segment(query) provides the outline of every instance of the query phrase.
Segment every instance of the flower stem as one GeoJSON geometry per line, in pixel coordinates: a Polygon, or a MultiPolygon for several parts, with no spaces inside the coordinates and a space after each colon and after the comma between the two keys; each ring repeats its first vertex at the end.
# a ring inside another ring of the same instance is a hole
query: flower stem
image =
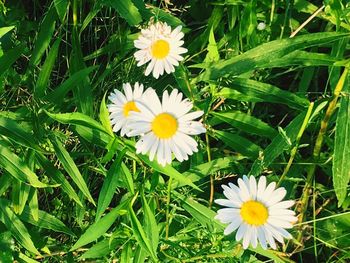
{"type": "MultiPolygon", "coordinates": [[[[213,202],[214,194],[214,178],[212,174],[210,176],[210,191],[209,204],[209,208],[211,208],[213,202]]],[[[208,161],[209,163],[211,160],[211,152],[209,138],[208,133],[205,134],[206,142],[206,146],[208,161]]]]}
{"type": "Polygon", "coordinates": [[[170,217],[170,211],[169,213],[170,208],[171,192],[172,177],[171,176],[168,182],[167,196],[166,213],[166,226],[165,230],[166,234],[165,239],[168,240],[169,234],[170,217]]]}

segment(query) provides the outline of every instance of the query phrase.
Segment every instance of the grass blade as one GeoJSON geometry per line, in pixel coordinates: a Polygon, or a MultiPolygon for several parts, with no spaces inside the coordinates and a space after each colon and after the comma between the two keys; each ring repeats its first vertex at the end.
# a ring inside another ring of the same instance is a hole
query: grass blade
{"type": "Polygon", "coordinates": [[[118,184],[118,179],[121,175],[121,163],[126,151],[126,149],[125,149],[119,153],[116,159],[108,170],[106,178],[105,178],[99,195],[95,221],[98,221],[107,207],[108,207],[112,199],[118,184]]]}
{"type": "Polygon", "coordinates": [[[108,0],[103,3],[105,4],[115,9],[116,9],[120,16],[124,18],[131,26],[139,24],[142,20],[141,16],[138,10],[131,0],[115,1],[112,0],[108,0]]]}
{"type": "MultiPolygon", "coordinates": [[[[349,96],[341,96],[340,101],[340,105],[336,122],[333,163],[332,174],[333,172],[333,184],[334,188],[338,201],[338,206],[341,206],[345,199],[347,195],[347,187],[350,180],[350,161],[349,163],[350,155],[350,100],[349,96]]],[[[346,89],[349,90],[347,85],[344,86],[346,93],[346,89]]]]}
{"type": "Polygon", "coordinates": [[[224,121],[234,127],[248,133],[255,134],[262,136],[268,137],[269,138],[273,138],[277,135],[277,131],[264,122],[252,116],[242,112],[238,111],[233,111],[229,112],[212,112],[211,114],[220,119],[224,121]]]}
{"type": "Polygon", "coordinates": [[[15,178],[24,183],[32,185],[34,187],[44,188],[45,187],[52,187],[55,185],[48,185],[43,183],[39,181],[38,177],[36,175],[19,156],[12,152],[6,147],[2,146],[0,140],[0,164],[3,168],[5,170],[11,175],[15,178]]]}
{"type": "Polygon", "coordinates": [[[126,199],[115,208],[113,209],[106,215],[89,227],[73,246],[69,251],[73,251],[77,249],[94,241],[105,233],[112,225],[116,221],[117,217],[126,213],[126,209],[127,205],[130,200],[126,199]]]}
{"type": "Polygon", "coordinates": [[[53,4],[51,6],[43,20],[38,34],[37,37],[30,61],[31,66],[32,65],[38,65],[42,56],[49,45],[55,29],[57,14],[53,4]]]}
{"type": "Polygon", "coordinates": [[[55,136],[50,136],[52,137],[51,141],[55,150],[57,157],[58,158],[69,175],[79,188],[87,199],[93,204],[95,205],[95,203],[90,193],[85,181],[76,165],[71,157],[67,151],[58,140],[55,136]]]}
{"type": "MultiPolygon", "coordinates": [[[[272,85],[253,80],[242,78],[236,78],[227,81],[227,85],[242,94],[248,97],[252,97],[254,101],[260,101],[287,105],[291,108],[299,110],[302,110],[308,107],[309,103],[307,99],[300,97],[292,93],[278,88],[272,85]]],[[[230,89],[223,89],[218,95],[223,97],[230,98],[231,93],[230,89]]]]}
{"type": "Polygon", "coordinates": [[[264,67],[276,59],[279,59],[288,54],[296,50],[303,49],[310,47],[329,43],[350,36],[346,33],[324,32],[320,33],[316,33],[299,36],[292,38],[288,38],[279,40],[275,40],[258,46],[242,54],[226,60],[222,60],[206,68],[208,69],[198,77],[197,81],[206,81],[215,80],[228,75],[237,76],[260,67],[264,67]]]}
{"type": "Polygon", "coordinates": [[[55,167],[43,154],[37,153],[36,155],[36,159],[37,159],[41,167],[45,170],[48,175],[49,173],[51,177],[56,183],[60,184],[60,186],[65,193],[79,205],[83,206],[77,194],[73,188],[62,173],[58,170],[55,167]]]}
{"type": "Polygon", "coordinates": [[[0,202],[0,221],[3,222],[6,227],[12,234],[15,239],[24,247],[29,251],[37,255],[40,255],[40,253],[36,248],[25,225],[21,222],[14,212],[10,209],[10,207],[2,202],[0,202]]]}
{"type": "Polygon", "coordinates": [[[49,53],[41,70],[38,77],[34,93],[36,97],[43,97],[46,92],[47,87],[49,83],[49,79],[57,57],[58,55],[59,47],[61,40],[62,39],[57,39],[51,48],[49,53]]]}
{"type": "Polygon", "coordinates": [[[217,130],[214,131],[214,136],[221,140],[223,142],[234,150],[252,159],[256,159],[259,155],[259,152],[263,150],[257,145],[245,138],[236,134],[231,133],[217,130]]]}

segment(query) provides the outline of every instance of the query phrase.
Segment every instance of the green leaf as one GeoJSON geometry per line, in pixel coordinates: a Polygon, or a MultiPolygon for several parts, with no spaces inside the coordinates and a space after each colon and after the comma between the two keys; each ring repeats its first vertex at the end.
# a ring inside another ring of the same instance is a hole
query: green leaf
{"type": "Polygon", "coordinates": [[[280,39],[265,43],[242,54],[225,60],[222,60],[208,67],[207,70],[198,77],[197,81],[206,81],[215,80],[228,75],[237,76],[256,69],[267,65],[277,59],[280,59],[284,56],[298,49],[303,49],[314,46],[318,46],[332,42],[350,36],[346,33],[322,32],[320,33],[316,33],[303,35],[292,38],[280,39]]]}
{"type": "Polygon", "coordinates": [[[208,52],[204,61],[207,62],[215,62],[220,60],[220,57],[217,45],[215,39],[213,28],[211,27],[209,35],[209,42],[207,48],[207,50],[208,52]]]}
{"type": "Polygon", "coordinates": [[[294,65],[299,67],[302,66],[310,67],[311,66],[332,66],[335,62],[339,60],[335,57],[326,54],[320,53],[309,52],[298,50],[296,50],[289,54],[266,64],[265,66],[269,68],[278,67],[289,67],[294,65]]]}
{"type": "Polygon", "coordinates": [[[79,188],[87,199],[93,204],[95,205],[95,203],[90,193],[87,185],[79,170],[74,162],[72,158],[67,151],[58,140],[56,137],[52,136],[51,141],[55,150],[56,155],[69,175],[79,188]]]}
{"type": "MultiPolygon", "coordinates": [[[[231,80],[227,80],[226,85],[237,91],[245,96],[254,98],[256,101],[260,101],[287,105],[291,108],[299,110],[302,110],[308,107],[309,103],[307,99],[300,97],[292,93],[278,88],[272,85],[260,82],[253,80],[242,78],[235,78],[231,80]]],[[[217,95],[225,97],[230,98],[231,89],[224,89],[217,94],[217,95]]]]}
{"type": "Polygon", "coordinates": [[[199,203],[192,198],[190,197],[186,197],[175,191],[171,192],[179,199],[181,200],[181,204],[184,209],[188,212],[201,224],[205,227],[209,228],[210,231],[214,231],[214,229],[221,231],[225,228],[225,225],[214,219],[216,213],[207,207],[199,203]]]}
{"type": "Polygon", "coordinates": [[[82,207],[83,205],[80,200],[77,194],[73,188],[63,174],[58,170],[55,167],[43,154],[38,153],[37,152],[36,157],[41,166],[44,170],[56,183],[60,184],[60,188],[67,194],[69,198],[73,199],[76,203],[82,207]]]}
{"type": "MultiPolygon", "coordinates": [[[[24,206],[23,213],[17,217],[22,220],[38,227],[53,230],[53,231],[65,233],[69,235],[74,236],[74,233],[68,228],[64,225],[65,224],[55,217],[44,211],[39,210],[38,213],[38,219],[35,219],[32,214],[31,210],[29,206],[24,206]]],[[[0,205],[6,207],[6,206],[10,207],[11,204],[9,200],[4,199],[0,199],[0,205]]]]}
{"type": "Polygon", "coordinates": [[[25,44],[21,44],[11,49],[4,54],[5,55],[0,56],[0,75],[2,75],[17,59],[21,56],[25,49],[25,44]]]}
{"type": "MultiPolygon", "coordinates": [[[[89,116],[92,116],[93,106],[93,100],[92,87],[90,79],[88,75],[84,76],[72,89],[74,98],[76,103],[78,107],[78,111],[79,111],[89,116]]],[[[83,69],[87,68],[84,61],[83,56],[82,45],[80,40],[80,36],[77,31],[77,29],[74,25],[71,35],[72,35],[72,51],[70,57],[70,68],[69,68],[71,75],[83,69]]]]}
{"type": "MultiPolygon", "coordinates": [[[[347,95],[345,95],[340,97],[340,105],[337,117],[335,131],[334,152],[332,174],[333,172],[333,184],[334,188],[338,201],[338,206],[341,206],[345,199],[347,195],[347,189],[350,179],[350,117],[350,97],[347,95]]],[[[344,85],[344,93],[349,91],[348,85],[344,85]]]]}
{"type": "Polygon", "coordinates": [[[40,255],[40,252],[36,249],[32,240],[25,225],[21,222],[14,212],[11,210],[9,206],[4,204],[5,203],[0,202],[0,221],[3,222],[6,227],[12,234],[15,239],[25,248],[29,251],[37,255],[40,255]]]}
{"type": "MultiPolygon", "coordinates": [[[[290,146],[281,133],[275,137],[275,138],[270,144],[270,145],[266,147],[261,156],[254,162],[250,172],[248,173],[251,175],[258,175],[262,172],[264,168],[268,167],[272,162],[290,146]]],[[[297,135],[300,129],[306,114],[306,110],[305,112],[301,113],[291,121],[285,129],[284,128],[286,135],[289,139],[292,144],[295,140],[297,135]]]]}
{"type": "Polygon", "coordinates": [[[21,158],[12,152],[6,147],[2,146],[0,140],[0,166],[15,178],[24,183],[32,185],[34,187],[44,188],[45,187],[53,187],[56,185],[48,185],[41,182],[39,180],[35,173],[33,172],[21,158]]]}
{"type": "Polygon", "coordinates": [[[118,216],[122,215],[126,213],[126,207],[130,200],[127,197],[127,199],[121,202],[118,206],[113,209],[106,215],[96,222],[90,226],[89,227],[73,246],[69,251],[73,251],[81,247],[94,241],[101,236],[106,233],[106,232],[115,222],[118,216]]]}
{"type": "Polygon", "coordinates": [[[36,188],[31,187],[29,194],[28,200],[29,204],[30,211],[32,218],[36,221],[40,220],[39,219],[39,210],[38,197],[38,193],[36,188]]]}
{"type": "Polygon", "coordinates": [[[105,0],[104,3],[105,4],[115,9],[116,9],[120,16],[124,18],[131,26],[139,24],[142,20],[142,18],[138,10],[131,0],[116,1],[114,0],[105,0]]]}
{"type": "Polygon", "coordinates": [[[211,114],[220,119],[224,121],[234,127],[248,133],[255,134],[266,137],[271,138],[275,137],[278,134],[277,131],[264,122],[252,116],[242,112],[238,111],[234,111],[232,112],[211,112],[211,114]]]}
{"type": "Polygon", "coordinates": [[[34,149],[37,151],[41,151],[40,147],[38,147],[38,145],[35,141],[33,134],[33,132],[25,129],[22,125],[18,124],[18,122],[0,115],[0,134],[10,139],[14,142],[20,145],[34,149]]]}
{"type": "Polygon", "coordinates": [[[156,256],[159,242],[159,233],[157,221],[156,222],[155,216],[150,207],[143,193],[141,195],[142,200],[142,204],[144,215],[144,226],[145,232],[150,241],[152,246],[153,252],[156,256]]]}
{"type": "Polygon", "coordinates": [[[136,239],[138,243],[151,257],[154,262],[158,262],[158,261],[157,257],[150,240],[147,236],[143,228],[134,211],[130,205],[129,209],[129,213],[132,227],[132,230],[136,239]]]}
{"type": "Polygon", "coordinates": [[[112,250],[116,249],[119,244],[123,242],[123,240],[119,239],[113,239],[111,242],[107,239],[100,242],[99,242],[93,246],[82,255],[81,258],[85,259],[94,258],[100,258],[108,255],[112,250]]]}
{"type": "Polygon", "coordinates": [[[148,156],[140,154],[139,153],[138,157],[147,164],[155,170],[168,176],[178,181],[184,185],[186,185],[190,186],[195,189],[199,191],[201,191],[201,189],[196,186],[192,181],[184,176],[176,170],[176,169],[169,165],[164,166],[164,167],[157,163],[159,162],[155,161],[150,161],[148,156]]]}
{"type": "Polygon", "coordinates": [[[7,231],[0,234],[0,261],[1,263],[14,262],[14,257],[15,247],[14,243],[15,243],[11,235],[11,232],[7,231]]]}
{"type": "Polygon", "coordinates": [[[121,163],[122,172],[122,174],[121,172],[123,182],[126,186],[129,192],[129,193],[134,194],[134,185],[132,175],[130,172],[129,168],[126,166],[124,162],[121,163]]]}
{"type": "Polygon", "coordinates": [[[114,138],[105,132],[103,132],[98,129],[91,128],[81,125],[77,125],[72,129],[80,136],[87,141],[91,143],[99,146],[103,148],[105,148],[110,142],[110,141],[114,138]]]}
{"type": "MultiPolygon", "coordinates": [[[[218,171],[225,169],[232,169],[232,167],[240,161],[246,158],[247,157],[241,156],[231,156],[229,157],[219,158],[211,161],[194,166],[182,174],[187,178],[188,178],[193,182],[195,182],[207,176],[215,173],[218,171]]],[[[176,182],[172,185],[172,189],[174,189],[183,185],[177,182],[176,182]]]]}
{"type": "Polygon", "coordinates": [[[57,57],[61,40],[62,39],[57,39],[52,46],[43,66],[40,72],[36,83],[35,92],[35,96],[40,98],[41,97],[46,93],[46,90],[49,83],[49,79],[57,57]]]}
{"type": "Polygon", "coordinates": [[[47,115],[53,119],[61,123],[66,124],[80,125],[104,132],[108,134],[108,133],[104,127],[98,122],[92,118],[84,114],[79,112],[67,113],[61,113],[57,114],[46,112],[47,115]]]}
{"type": "Polygon", "coordinates": [[[69,2],[68,0],[54,0],[54,5],[59,18],[63,25],[66,14],[69,2]]]}
{"type": "Polygon", "coordinates": [[[71,89],[85,78],[93,71],[99,67],[97,66],[92,66],[80,70],[71,75],[68,79],[64,81],[61,85],[44,97],[44,101],[45,100],[55,103],[56,105],[60,105],[66,95],[71,89]]]}
{"type": "Polygon", "coordinates": [[[215,130],[214,133],[217,138],[223,141],[226,145],[230,147],[234,150],[252,159],[256,159],[259,155],[259,152],[263,150],[257,145],[245,138],[236,134],[231,133],[222,131],[215,130]]]}
{"type": "Polygon", "coordinates": [[[1,38],[6,34],[15,28],[15,26],[10,26],[6,27],[1,27],[0,30],[0,38],[1,38]]]}
{"type": "Polygon", "coordinates": [[[42,56],[49,45],[55,29],[55,25],[57,16],[57,14],[53,4],[50,8],[43,20],[40,27],[40,30],[37,36],[32,54],[30,61],[31,66],[32,65],[38,65],[42,56]]]}
{"type": "Polygon", "coordinates": [[[116,159],[108,170],[106,178],[105,178],[99,195],[95,221],[98,221],[104,212],[105,210],[109,205],[112,199],[118,184],[118,179],[121,175],[121,163],[126,151],[126,149],[125,149],[119,153],[116,159]]]}
{"type": "Polygon", "coordinates": [[[101,102],[100,109],[99,118],[101,122],[103,127],[106,129],[104,130],[110,134],[108,135],[114,136],[113,130],[112,129],[112,125],[111,125],[109,113],[106,105],[105,100],[106,92],[103,97],[101,102]]]}

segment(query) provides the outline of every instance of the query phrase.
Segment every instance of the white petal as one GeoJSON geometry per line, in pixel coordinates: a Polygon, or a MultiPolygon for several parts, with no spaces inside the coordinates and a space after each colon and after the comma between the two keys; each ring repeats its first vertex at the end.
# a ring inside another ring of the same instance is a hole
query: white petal
{"type": "Polygon", "coordinates": [[[216,199],[215,202],[216,203],[222,206],[225,206],[235,208],[239,208],[241,206],[241,202],[237,200],[231,199],[230,200],[226,199],[216,199]]]}
{"type": "Polygon", "coordinates": [[[236,241],[240,241],[247,230],[248,229],[248,225],[245,223],[243,221],[239,228],[236,234],[236,241]]]}
{"type": "Polygon", "coordinates": [[[270,207],[268,208],[272,210],[279,209],[285,209],[289,208],[295,204],[295,201],[291,200],[286,200],[288,201],[284,201],[277,203],[274,205],[270,207]]]}
{"type": "Polygon", "coordinates": [[[253,226],[254,227],[251,227],[252,232],[251,235],[251,243],[253,248],[256,248],[257,246],[257,227],[253,226]]]}
{"type": "Polygon", "coordinates": [[[156,60],[154,59],[152,59],[150,63],[148,65],[145,72],[145,76],[148,76],[152,71],[154,67],[156,60]]]}
{"type": "Polygon", "coordinates": [[[264,229],[263,231],[262,227],[258,227],[257,230],[257,234],[259,242],[261,245],[263,249],[267,249],[267,243],[266,238],[264,233],[264,229]]]}
{"type": "Polygon", "coordinates": [[[249,181],[249,186],[251,197],[254,201],[256,199],[257,191],[257,184],[256,180],[254,176],[250,176],[249,181]]]}
{"type": "Polygon", "coordinates": [[[160,140],[157,138],[155,143],[152,145],[149,155],[149,159],[152,161],[154,160],[155,154],[157,151],[159,143],[160,140]]]}
{"type": "Polygon", "coordinates": [[[291,228],[294,226],[289,222],[284,220],[278,219],[274,217],[269,217],[267,221],[267,222],[273,226],[277,227],[288,228],[286,229],[291,228]]]}
{"type": "Polygon", "coordinates": [[[266,187],[266,178],[265,176],[261,176],[259,179],[258,183],[257,192],[257,200],[261,201],[260,197],[262,196],[265,191],[266,187]]]}
{"type": "Polygon", "coordinates": [[[243,202],[247,201],[251,199],[250,194],[245,182],[240,178],[238,179],[238,183],[240,190],[240,196],[243,202]]]}
{"type": "Polygon", "coordinates": [[[224,231],[224,235],[228,235],[234,231],[239,227],[242,222],[240,218],[238,217],[237,217],[233,219],[230,224],[226,227],[224,231]]]}
{"type": "Polygon", "coordinates": [[[250,241],[251,243],[252,227],[248,226],[248,227],[244,235],[243,240],[243,248],[246,249],[248,248],[250,241]]]}
{"type": "Polygon", "coordinates": [[[193,120],[198,118],[204,114],[204,112],[202,111],[194,111],[196,112],[192,112],[184,115],[180,117],[179,118],[179,122],[185,122],[193,120]]]}
{"type": "Polygon", "coordinates": [[[271,206],[279,202],[284,198],[287,193],[288,192],[284,189],[286,188],[281,187],[272,192],[271,196],[267,201],[266,199],[266,204],[267,206],[271,206]]]}

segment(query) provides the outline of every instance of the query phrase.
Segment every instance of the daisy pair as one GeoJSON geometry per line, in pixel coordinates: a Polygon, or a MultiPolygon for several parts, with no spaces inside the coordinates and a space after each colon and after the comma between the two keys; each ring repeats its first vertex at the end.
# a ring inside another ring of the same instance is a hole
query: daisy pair
{"type": "Polygon", "coordinates": [[[254,249],[258,243],[266,250],[268,243],[272,249],[276,249],[275,239],[282,243],[284,238],[290,239],[293,236],[285,230],[293,227],[293,223],[297,221],[297,217],[295,216],[295,212],[289,209],[295,203],[292,200],[282,201],[286,194],[286,190],[282,187],[276,189],[276,183],[273,182],[267,185],[266,178],[262,175],[257,183],[255,176],[243,176],[243,180],[238,178],[238,186],[231,183],[227,185],[222,185],[223,193],[227,199],[219,199],[215,200],[216,203],[227,208],[219,209],[215,218],[224,223],[229,223],[225,229],[223,234],[228,235],[237,229],[235,237],[237,241],[243,240],[243,248],[246,249],[250,243],[254,249]]]}
{"type": "Polygon", "coordinates": [[[180,162],[188,159],[188,156],[198,151],[197,142],[189,135],[196,135],[207,132],[200,121],[193,121],[203,115],[203,111],[197,111],[191,112],[193,105],[188,99],[183,99],[183,94],[175,88],[169,95],[168,91],[164,91],[161,102],[154,89],[148,88],[145,92],[142,84],[135,83],[134,90],[132,91],[130,83],[123,84],[124,94],[116,89],[109,97],[112,103],[107,106],[110,113],[111,123],[115,132],[121,130],[121,135],[134,136],[140,136],[136,144],[136,153],[148,154],[151,161],[156,158],[159,164],[163,166],[172,162],[172,154],[180,162]]]}

